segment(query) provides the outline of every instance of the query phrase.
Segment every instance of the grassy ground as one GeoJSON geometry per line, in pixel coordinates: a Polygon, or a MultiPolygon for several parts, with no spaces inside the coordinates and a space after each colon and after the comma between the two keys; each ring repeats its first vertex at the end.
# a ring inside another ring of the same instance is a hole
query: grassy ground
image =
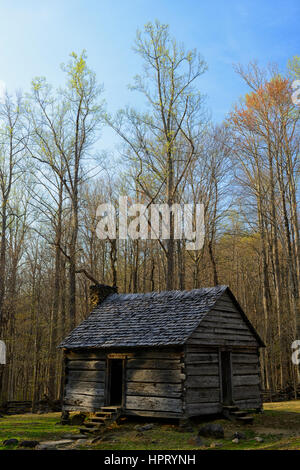
{"type": "MultiPolygon", "coordinates": [[[[225,420],[216,421],[223,425],[225,433],[225,438],[220,440],[203,438],[208,449],[212,442],[221,442],[223,446],[216,449],[244,450],[257,449],[287,449],[300,450],[300,401],[285,402],[265,404],[263,414],[255,415],[254,424],[245,426],[225,420]],[[242,440],[237,444],[232,443],[233,433],[237,431],[243,431],[246,435],[246,439],[242,440]],[[257,436],[263,437],[263,443],[258,443],[253,439],[257,436]]],[[[126,420],[120,425],[114,424],[106,429],[101,442],[78,447],[82,449],[129,450],[191,450],[199,448],[193,443],[193,439],[197,434],[197,430],[201,424],[200,420],[193,423],[194,432],[179,432],[178,426],[173,423],[156,422],[152,429],[139,434],[135,428],[136,422],[126,420]]],[[[59,422],[60,414],[55,412],[50,414],[36,415],[31,414],[10,416],[0,419],[0,449],[5,449],[2,445],[3,439],[16,438],[20,440],[36,440],[41,441],[61,439],[64,434],[78,433],[78,428],[69,426],[60,426],[59,422]]]]}
{"type": "Polygon", "coordinates": [[[13,438],[20,440],[34,440],[43,441],[60,439],[63,434],[70,433],[74,433],[78,432],[77,428],[73,426],[63,426],[59,424],[60,417],[60,413],[50,413],[39,415],[35,414],[13,415],[0,418],[0,450],[3,450],[2,441],[13,438]]]}

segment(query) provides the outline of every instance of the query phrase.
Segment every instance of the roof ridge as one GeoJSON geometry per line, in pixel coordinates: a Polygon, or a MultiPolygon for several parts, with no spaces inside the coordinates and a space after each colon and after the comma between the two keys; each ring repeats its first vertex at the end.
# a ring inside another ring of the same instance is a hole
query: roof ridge
{"type": "Polygon", "coordinates": [[[156,298],[171,297],[175,299],[176,297],[180,298],[185,297],[193,297],[193,294],[202,294],[207,291],[207,293],[212,292],[225,291],[228,286],[226,285],[216,285],[218,286],[196,288],[188,290],[189,289],[181,290],[170,290],[146,292],[130,293],[112,293],[108,296],[106,298],[101,305],[104,303],[108,303],[112,300],[130,300],[146,298],[152,299],[156,298]]]}

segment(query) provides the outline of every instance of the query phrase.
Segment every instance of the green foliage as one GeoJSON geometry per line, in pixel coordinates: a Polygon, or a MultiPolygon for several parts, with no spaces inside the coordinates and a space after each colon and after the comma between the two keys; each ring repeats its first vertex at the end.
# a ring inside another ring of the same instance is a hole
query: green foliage
{"type": "Polygon", "coordinates": [[[298,79],[300,79],[300,56],[294,56],[288,63],[288,68],[293,78],[298,79]]]}
{"type": "Polygon", "coordinates": [[[95,80],[95,73],[90,70],[87,65],[87,55],[84,49],[79,56],[75,51],[70,54],[71,59],[66,65],[62,63],[62,70],[67,74],[68,80],[68,86],[70,90],[75,91],[81,98],[84,94],[86,89],[90,88],[90,82],[95,80]]]}

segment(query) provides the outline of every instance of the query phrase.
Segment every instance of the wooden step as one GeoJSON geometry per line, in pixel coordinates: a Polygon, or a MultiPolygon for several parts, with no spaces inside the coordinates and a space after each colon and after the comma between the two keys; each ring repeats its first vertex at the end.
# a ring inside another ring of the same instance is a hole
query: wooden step
{"type": "Polygon", "coordinates": [[[243,424],[252,424],[254,419],[253,416],[240,416],[242,417],[237,417],[237,421],[242,423],[243,424]]]}
{"type": "Polygon", "coordinates": [[[95,423],[102,423],[109,420],[111,418],[109,417],[101,416],[103,417],[98,417],[92,418],[91,417],[90,422],[95,423]]]}
{"type": "Polygon", "coordinates": [[[121,410],[121,407],[119,406],[103,406],[102,408],[101,406],[101,411],[108,412],[117,412],[121,410]]]}
{"type": "Polygon", "coordinates": [[[239,407],[234,405],[223,405],[223,410],[226,411],[232,412],[235,411],[239,411],[239,407]]]}
{"type": "Polygon", "coordinates": [[[233,411],[232,410],[231,415],[237,418],[239,417],[243,417],[247,416],[248,413],[245,411],[233,411]]]}
{"type": "Polygon", "coordinates": [[[106,417],[111,418],[117,413],[113,412],[104,411],[100,412],[96,412],[95,414],[95,417],[106,417]]]}

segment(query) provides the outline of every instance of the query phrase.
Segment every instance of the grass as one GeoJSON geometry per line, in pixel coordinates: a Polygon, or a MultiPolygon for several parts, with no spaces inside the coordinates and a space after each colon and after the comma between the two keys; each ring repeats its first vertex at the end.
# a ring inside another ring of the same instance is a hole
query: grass
{"type": "Polygon", "coordinates": [[[40,441],[45,440],[55,440],[60,439],[63,434],[70,433],[74,433],[78,432],[76,427],[57,424],[60,420],[60,413],[49,413],[41,415],[31,414],[17,415],[7,416],[3,418],[0,418],[0,450],[8,449],[2,445],[2,441],[13,438],[20,440],[36,440],[40,441]]]}
{"type": "MultiPolygon", "coordinates": [[[[222,442],[222,447],[216,449],[240,450],[263,449],[270,449],[274,450],[287,449],[300,450],[300,401],[285,402],[265,404],[263,414],[255,415],[254,424],[245,426],[222,419],[215,421],[223,425],[225,433],[225,439],[213,439],[203,438],[207,450],[216,450],[209,447],[212,442],[222,442]],[[237,444],[232,443],[233,433],[241,430],[247,436],[237,444]],[[256,435],[264,438],[262,443],[255,441],[256,435]]],[[[105,429],[102,442],[79,447],[79,449],[132,450],[193,450],[198,448],[193,441],[201,424],[199,420],[192,423],[195,432],[180,432],[176,423],[156,422],[151,430],[139,434],[135,428],[136,422],[125,419],[121,425],[114,424],[105,429]]],[[[40,441],[61,439],[64,434],[78,433],[78,428],[71,426],[63,426],[59,424],[60,413],[50,413],[41,415],[30,414],[10,416],[0,419],[0,450],[6,448],[2,444],[3,440],[13,438],[20,440],[36,440],[40,441]]]]}

